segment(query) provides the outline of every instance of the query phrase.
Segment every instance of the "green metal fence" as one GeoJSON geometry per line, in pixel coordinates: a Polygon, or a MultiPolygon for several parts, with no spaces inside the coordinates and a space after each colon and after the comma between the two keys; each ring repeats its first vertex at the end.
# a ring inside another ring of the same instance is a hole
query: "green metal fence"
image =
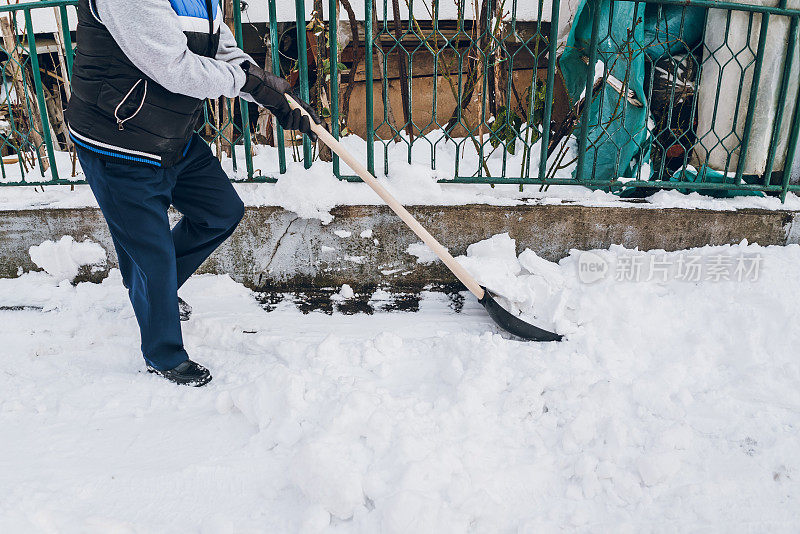
{"type": "MultiPolygon", "coordinates": [[[[429,165],[441,182],[536,185],[583,185],[636,197],[661,188],[717,194],[780,194],[800,190],[791,177],[800,135],[800,49],[797,45],[800,14],[796,1],[781,0],[777,7],[705,0],[587,0],[578,11],[566,42],[559,43],[558,21],[573,16],[555,1],[545,22],[539,15],[550,7],[542,0],[440,0],[328,0],[325,14],[317,12],[307,22],[305,0],[296,0],[295,43],[292,67],[300,96],[315,103],[337,138],[346,128],[366,139],[366,167],[389,175],[401,161],[429,165]],[[339,6],[346,8],[345,27],[352,35],[345,47],[338,43],[339,6]],[[351,9],[357,2],[363,14],[357,21],[351,9]]],[[[53,88],[55,64],[41,66],[30,11],[57,8],[67,63],[71,71],[72,45],[66,17],[75,0],[49,0],[0,7],[0,14],[12,13],[13,38],[4,40],[4,80],[11,80],[15,90],[5,89],[0,106],[7,110],[8,126],[2,133],[3,154],[19,154],[18,171],[6,173],[9,163],[0,164],[4,183],[67,183],[70,177],[58,176],[58,165],[44,166],[65,154],[67,141],[51,124],[55,92],[69,90],[53,88]]],[[[201,135],[231,157],[235,169],[241,153],[246,167],[241,180],[272,181],[253,169],[251,110],[246,102],[222,99],[208,103],[201,135]]],[[[286,173],[288,158],[302,159],[306,168],[324,154],[304,138],[301,158],[279,128],[275,137],[279,174],[286,173]]],[[[268,63],[278,73],[282,63],[275,0],[253,0],[267,3],[268,63]]],[[[242,46],[241,4],[234,0],[232,25],[242,46]]],[[[341,179],[358,180],[332,154],[333,173],[341,179]]]]}

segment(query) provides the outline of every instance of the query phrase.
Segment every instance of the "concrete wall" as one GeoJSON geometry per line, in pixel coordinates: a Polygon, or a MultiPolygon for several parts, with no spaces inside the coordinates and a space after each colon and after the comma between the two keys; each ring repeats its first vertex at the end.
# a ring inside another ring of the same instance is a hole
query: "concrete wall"
{"type": "MultiPolygon", "coordinates": [[[[238,230],[201,268],[201,272],[227,273],[252,288],[288,289],[293,287],[332,286],[348,283],[356,287],[388,284],[397,287],[417,288],[428,283],[452,283],[454,279],[441,263],[422,265],[406,252],[408,245],[418,240],[387,207],[379,206],[349,206],[336,208],[334,221],[327,226],[314,219],[302,219],[293,213],[277,207],[250,208],[238,230]],[[335,231],[347,231],[353,234],[347,238],[339,237],[335,231]],[[372,238],[360,237],[362,231],[372,229],[372,238]]],[[[452,207],[413,207],[409,210],[456,255],[464,253],[470,243],[507,231],[516,239],[519,249],[528,247],[549,260],[561,259],[572,249],[606,248],[612,244],[622,244],[629,248],[674,250],[710,244],[734,244],[744,239],[764,245],[800,242],[800,216],[792,212],[752,210],[724,211],[670,209],[642,209],[630,207],[597,208],[574,205],[548,205],[505,207],[475,205],[452,207]]],[[[12,277],[35,268],[28,255],[28,248],[47,239],[54,240],[68,234],[79,240],[89,238],[102,244],[109,252],[110,264],[115,261],[110,237],[99,210],[87,208],[0,212],[0,277],[12,277]]]]}

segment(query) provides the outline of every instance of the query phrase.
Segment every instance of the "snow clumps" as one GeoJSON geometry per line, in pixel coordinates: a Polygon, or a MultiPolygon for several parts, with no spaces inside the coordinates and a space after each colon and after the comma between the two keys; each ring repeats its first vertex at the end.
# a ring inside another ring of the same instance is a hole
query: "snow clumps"
{"type": "Polygon", "coordinates": [[[506,232],[468,246],[466,255],[455,258],[477,279],[480,284],[499,296],[498,302],[510,312],[519,316],[524,320],[545,328],[553,328],[561,319],[565,309],[567,281],[559,265],[541,258],[530,249],[525,249],[518,257],[516,253],[516,242],[506,232]]]}
{"type": "Polygon", "coordinates": [[[335,293],[331,296],[331,301],[343,301],[352,299],[355,295],[354,291],[349,284],[343,284],[340,289],[339,292],[335,293]]]}
{"type": "Polygon", "coordinates": [[[409,254],[417,257],[416,263],[421,264],[430,264],[440,260],[439,259],[432,249],[422,242],[416,242],[418,243],[413,243],[407,247],[406,252],[409,254]]]}
{"type": "Polygon", "coordinates": [[[56,242],[48,240],[39,245],[30,247],[29,252],[32,261],[40,268],[60,281],[67,280],[73,280],[79,273],[81,267],[89,265],[97,269],[102,268],[106,261],[106,251],[98,244],[88,239],[77,243],[72,236],[66,235],[56,242]]]}

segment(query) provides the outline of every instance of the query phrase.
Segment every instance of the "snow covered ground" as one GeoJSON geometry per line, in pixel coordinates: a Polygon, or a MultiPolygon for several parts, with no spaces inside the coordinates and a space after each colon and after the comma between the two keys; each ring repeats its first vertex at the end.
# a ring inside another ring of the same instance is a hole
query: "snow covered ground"
{"type": "MultiPolygon", "coordinates": [[[[559,325],[568,338],[559,344],[525,343],[500,334],[474,299],[426,292],[416,313],[379,311],[391,296],[380,290],[373,297],[375,314],[301,313],[288,296],[273,307],[260,305],[253,293],[225,276],[194,276],[181,293],[196,311],[183,330],[190,355],[213,369],[214,381],[200,390],[174,386],[145,373],[137,348],[137,328],[117,271],[102,283],[72,285],[42,271],[0,281],[0,532],[434,532],[794,532],[800,522],[800,411],[799,246],[765,248],[746,244],[671,253],[629,251],[622,248],[573,254],[549,270],[563,279],[564,296],[559,325]],[[689,265],[701,265],[697,278],[685,276],[689,265]],[[749,270],[735,270],[744,257],[749,270]]],[[[334,305],[341,308],[351,291],[339,291],[334,305]]]]}

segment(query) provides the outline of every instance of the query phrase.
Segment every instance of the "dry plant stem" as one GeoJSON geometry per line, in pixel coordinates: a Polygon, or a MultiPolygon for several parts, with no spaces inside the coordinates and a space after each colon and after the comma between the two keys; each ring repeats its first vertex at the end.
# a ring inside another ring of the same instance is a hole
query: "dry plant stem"
{"type": "Polygon", "coordinates": [[[55,149],[59,152],[62,148],[57,136],[56,128],[64,135],[68,137],[62,111],[63,107],[60,101],[60,90],[56,86],[56,93],[51,92],[45,85],[42,85],[43,94],[48,115],[50,119],[48,126],[50,130],[51,140],[55,149]]]}
{"type": "MultiPolygon", "coordinates": [[[[20,107],[27,110],[31,127],[27,136],[32,142],[41,162],[41,171],[45,173],[49,168],[50,162],[48,161],[42,135],[38,132],[43,131],[42,117],[39,112],[38,104],[30,91],[26,91],[26,87],[31,88],[33,87],[27,72],[22,67],[23,63],[17,45],[16,36],[9,17],[1,17],[0,22],[0,29],[3,35],[4,48],[10,56],[6,63],[6,71],[11,71],[12,82],[20,107]]],[[[19,147],[22,148],[22,142],[19,147]]]]}
{"type": "MultiPolygon", "coordinates": [[[[316,108],[317,114],[322,117],[322,111],[325,106],[327,86],[324,72],[323,57],[330,57],[323,16],[322,5],[322,0],[314,0],[314,11],[311,19],[315,21],[314,28],[323,28],[320,32],[314,34],[315,46],[311,47],[312,52],[317,70],[317,75],[313,90],[313,102],[316,108]]],[[[323,161],[332,161],[332,156],[330,151],[324,144],[318,144],[318,146],[314,146],[315,151],[323,161]]]]}
{"type": "Polygon", "coordinates": [[[76,176],[76,172],[77,156],[76,151],[74,146],[73,146],[70,151],[71,167],[71,176],[74,177],[76,176]]]}
{"type": "MultiPolygon", "coordinates": [[[[495,47],[494,54],[495,58],[494,65],[494,85],[495,113],[505,104],[504,92],[501,90],[503,74],[501,67],[503,60],[503,48],[499,44],[495,47]]],[[[495,17],[496,22],[494,35],[498,37],[502,37],[502,30],[503,12],[505,0],[497,2],[495,17]]],[[[508,112],[506,115],[506,121],[508,121],[508,112]]]]}
{"type": "MultiPolygon", "coordinates": [[[[66,80],[69,79],[66,57],[66,46],[63,40],[63,27],[59,8],[54,7],[53,9],[57,26],[57,30],[54,34],[54,38],[57,45],[58,56],[59,60],[59,67],[61,72],[62,78],[66,80]]],[[[71,98],[71,88],[69,84],[65,82],[64,87],[65,94],[68,100],[71,98]]]]}
{"type": "Polygon", "coordinates": [[[359,32],[357,20],[354,12],[349,0],[340,0],[348,15],[349,22],[352,35],[350,44],[353,48],[353,59],[348,76],[347,84],[341,98],[341,108],[340,119],[345,129],[349,116],[349,103],[351,95],[355,85],[355,81],[358,68],[363,53],[359,48],[359,32]]]}

